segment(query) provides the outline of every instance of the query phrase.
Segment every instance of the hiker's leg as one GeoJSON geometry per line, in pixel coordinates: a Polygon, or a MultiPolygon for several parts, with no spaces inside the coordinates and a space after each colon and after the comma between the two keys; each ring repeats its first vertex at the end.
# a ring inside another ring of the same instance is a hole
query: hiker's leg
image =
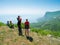
{"type": "Polygon", "coordinates": [[[20,34],[23,35],[21,27],[20,28],[20,34]]]}
{"type": "Polygon", "coordinates": [[[20,35],[20,31],[19,30],[20,30],[18,26],[18,34],[20,35]]]}
{"type": "Polygon", "coordinates": [[[29,36],[29,32],[27,28],[26,33],[27,31],[27,36],[29,36]]]}
{"type": "Polygon", "coordinates": [[[27,29],[28,37],[29,35],[29,29],[27,29]]]}
{"type": "Polygon", "coordinates": [[[20,30],[18,26],[18,32],[20,36],[20,30]]]}
{"type": "Polygon", "coordinates": [[[21,35],[20,26],[18,26],[19,35],[21,35]]]}
{"type": "Polygon", "coordinates": [[[26,28],[25,30],[25,36],[26,34],[26,28]]]}

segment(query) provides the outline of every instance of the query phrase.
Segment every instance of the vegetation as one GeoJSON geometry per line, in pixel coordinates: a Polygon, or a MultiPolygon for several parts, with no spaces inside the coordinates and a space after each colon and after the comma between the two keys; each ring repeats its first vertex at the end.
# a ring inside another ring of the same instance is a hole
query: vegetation
{"type": "Polygon", "coordinates": [[[60,32],[58,31],[54,31],[48,30],[44,30],[36,28],[30,30],[33,32],[39,33],[37,34],[40,35],[47,35],[45,36],[50,35],[54,37],[60,37],[60,32]]]}
{"type": "Polygon", "coordinates": [[[60,11],[55,11],[57,12],[47,12],[44,17],[38,19],[38,22],[36,23],[31,24],[31,26],[35,28],[39,28],[43,30],[51,30],[56,31],[60,31],[60,11]]]}
{"type": "MultiPolygon", "coordinates": [[[[24,30],[24,23],[22,23],[21,26],[24,30]]],[[[14,24],[14,27],[17,27],[17,24],[14,24]]]]}
{"type": "Polygon", "coordinates": [[[34,29],[31,29],[30,36],[33,38],[33,42],[31,42],[30,41],[26,39],[25,34],[23,29],[23,34],[24,34],[24,36],[20,36],[18,35],[18,29],[16,27],[14,29],[8,28],[7,26],[5,26],[4,27],[2,26],[2,27],[0,27],[0,45],[43,45],[46,44],[46,45],[60,45],[60,41],[59,40],[60,40],[60,38],[54,38],[54,36],[57,36],[58,37],[57,35],[59,34],[55,32],[54,33],[51,33],[51,31],[50,30],[41,30],[36,28],[36,29],[34,28],[34,29]],[[50,37],[48,37],[50,34],[52,34],[52,37],[50,36],[50,37]],[[54,34],[55,34],[55,35],[54,34]],[[54,35],[54,36],[53,35],[54,35]]]}
{"type": "Polygon", "coordinates": [[[33,28],[32,31],[42,35],[49,35],[47,34],[51,35],[55,37],[60,37],[60,32],[59,34],[60,30],[60,11],[55,11],[57,12],[47,12],[44,17],[40,18],[36,21],[39,21],[36,23],[32,23],[31,25],[31,29],[33,26],[34,30],[33,28]]]}
{"type": "Polygon", "coordinates": [[[6,24],[5,24],[1,22],[0,21],[0,26],[6,26],[6,24]]]}

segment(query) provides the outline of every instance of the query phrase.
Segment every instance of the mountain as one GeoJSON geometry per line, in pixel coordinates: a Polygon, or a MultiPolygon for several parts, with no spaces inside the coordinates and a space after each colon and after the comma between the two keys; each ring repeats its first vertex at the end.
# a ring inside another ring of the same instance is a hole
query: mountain
{"type": "Polygon", "coordinates": [[[41,22],[42,21],[46,21],[51,20],[56,18],[60,18],[60,11],[57,11],[53,12],[46,12],[45,16],[41,18],[38,19],[38,23],[40,21],[41,22]]]}
{"type": "Polygon", "coordinates": [[[60,15],[60,11],[56,11],[54,12],[47,12],[45,15],[45,17],[49,17],[60,16],[59,13],[60,15]]]}
{"type": "Polygon", "coordinates": [[[56,11],[54,12],[46,12],[45,16],[41,18],[38,19],[38,23],[35,23],[37,24],[32,27],[36,27],[42,29],[53,30],[57,30],[55,31],[60,30],[60,11],[56,11]]]}

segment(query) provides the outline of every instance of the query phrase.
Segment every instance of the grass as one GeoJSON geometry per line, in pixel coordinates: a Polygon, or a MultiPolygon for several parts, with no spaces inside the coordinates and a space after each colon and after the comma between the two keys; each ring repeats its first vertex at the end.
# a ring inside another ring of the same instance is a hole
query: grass
{"type": "Polygon", "coordinates": [[[55,37],[60,37],[60,31],[52,31],[51,35],[53,35],[55,37]]]}
{"type": "MultiPolygon", "coordinates": [[[[48,30],[44,30],[36,28],[31,28],[31,31],[34,32],[35,32],[41,35],[48,35],[49,34],[55,37],[60,37],[60,31],[56,31],[48,30]]],[[[1,22],[0,23],[0,28],[1,26],[5,26],[7,25],[1,22]]],[[[22,26],[23,29],[24,27],[24,23],[23,22],[21,26],[22,26]]],[[[13,26],[17,28],[17,24],[13,24],[15,25],[13,26]]],[[[9,32],[12,32],[12,30],[9,30],[9,32]]],[[[5,33],[3,30],[2,33],[5,33]]],[[[0,33],[1,33],[1,32],[0,31],[0,33]]]]}
{"type": "MultiPolygon", "coordinates": [[[[22,23],[21,26],[24,30],[24,23],[22,23]]],[[[18,28],[17,24],[14,24],[14,27],[18,28]]]]}
{"type": "Polygon", "coordinates": [[[1,22],[0,23],[0,28],[1,26],[5,26],[7,25],[1,22]]]}
{"type": "Polygon", "coordinates": [[[60,37],[60,31],[56,31],[46,30],[37,29],[33,29],[30,31],[35,32],[41,35],[52,35],[54,37],[60,37]]]}
{"type": "MultiPolygon", "coordinates": [[[[24,45],[22,44],[27,45],[44,45],[44,44],[48,45],[56,45],[60,44],[60,42],[52,39],[53,38],[43,37],[50,34],[51,35],[54,37],[60,37],[60,32],[58,31],[45,30],[40,29],[36,28],[31,28],[31,30],[30,34],[33,39],[33,42],[31,42],[28,40],[27,40],[25,36],[20,37],[19,35],[18,37],[18,33],[17,24],[14,25],[16,26],[15,29],[12,29],[7,26],[2,26],[4,25],[2,22],[3,25],[1,25],[2,27],[0,29],[1,29],[0,32],[0,45],[24,45]],[[51,42],[51,44],[50,43],[49,41],[53,41],[55,42],[51,42]],[[42,35],[42,37],[39,36],[42,35]]],[[[22,26],[24,29],[24,24],[22,26]]],[[[23,29],[23,31],[24,31],[24,30],[23,29]]],[[[0,23],[0,24],[1,24],[1,23],[0,23]]]]}
{"type": "MultiPolygon", "coordinates": [[[[41,34],[41,35],[47,35],[47,34],[51,34],[51,32],[47,30],[40,30],[40,29],[35,29],[34,27],[33,29],[32,28],[30,34],[33,39],[33,42],[31,42],[30,41],[26,39],[26,37],[23,36],[18,36],[18,30],[16,29],[13,30],[13,29],[10,29],[11,28],[5,27],[4,29],[6,30],[3,30],[3,27],[2,30],[0,30],[0,45],[4,45],[5,44],[5,45],[23,45],[24,44],[24,45],[40,45],[41,44],[42,45],[46,44],[46,45],[49,45],[50,44],[50,42],[48,41],[51,40],[52,41],[52,39],[49,39],[49,38],[47,39],[47,38],[45,38],[44,36],[41,37],[38,36],[41,34]],[[40,31],[39,30],[40,30],[40,31]],[[39,35],[38,34],[39,34],[39,35]],[[49,40],[48,39],[49,39],[49,40]],[[39,40],[39,41],[38,41],[39,40]]],[[[56,45],[58,44],[60,44],[59,42],[57,42],[54,40],[55,41],[54,44],[55,44],[55,42],[56,42],[56,45]]],[[[54,34],[52,33],[52,35],[54,34]]],[[[52,45],[53,43],[51,43],[52,45]]],[[[55,34],[55,33],[54,33],[55,34]]]]}

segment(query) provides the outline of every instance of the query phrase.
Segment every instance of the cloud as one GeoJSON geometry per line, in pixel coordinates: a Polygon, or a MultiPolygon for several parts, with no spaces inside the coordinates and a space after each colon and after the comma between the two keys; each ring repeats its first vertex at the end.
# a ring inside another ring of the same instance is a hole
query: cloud
{"type": "Polygon", "coordinates": [[[36,8],[32,9],[34,8],[5,8],[0,10],[0,14],[14,14],[19,15],[17,14],[25,15],[23,14],[27,15],[25,14],[29,15],[31,14],[32,15],[39,15],[44,14],[44,10],[43,10],[36,8]]]}

